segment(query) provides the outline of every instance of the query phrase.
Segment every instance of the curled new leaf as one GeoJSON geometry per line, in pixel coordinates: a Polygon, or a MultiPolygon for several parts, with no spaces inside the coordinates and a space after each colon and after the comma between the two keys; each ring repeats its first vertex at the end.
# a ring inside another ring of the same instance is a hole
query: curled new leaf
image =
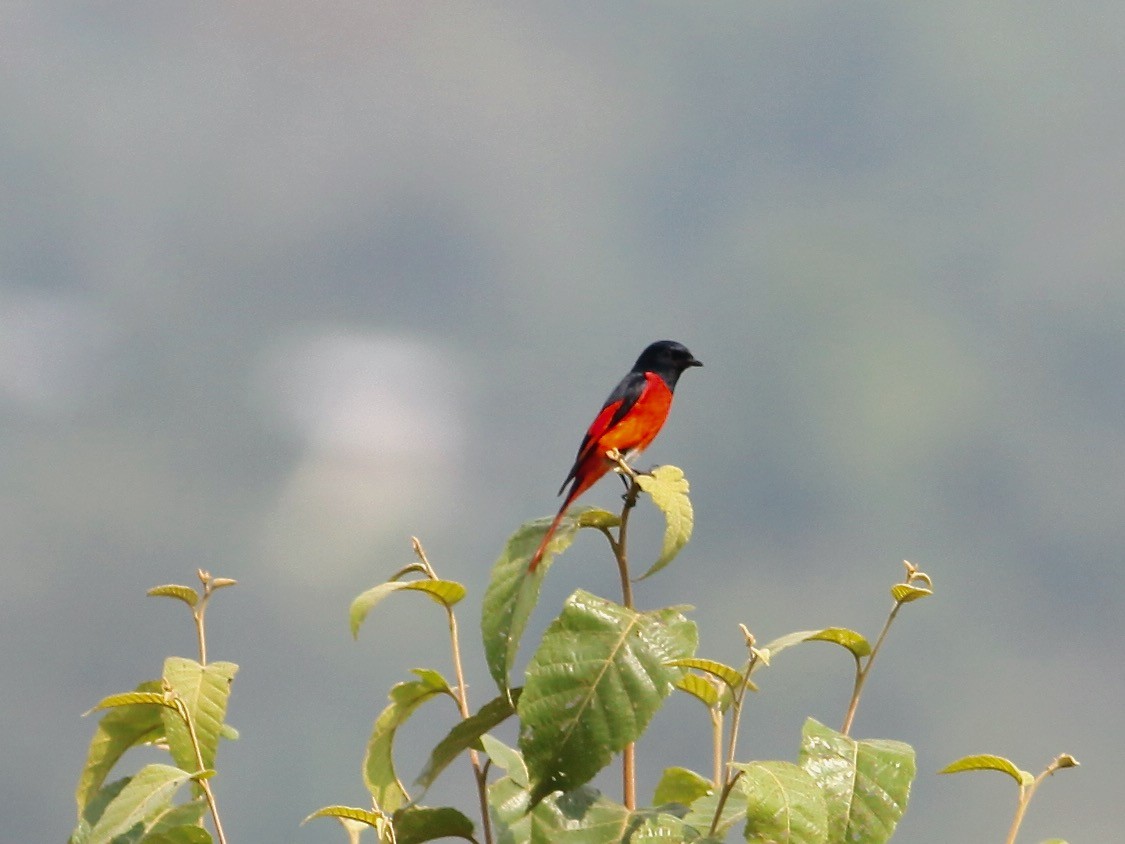
{"type": "Polygon", "coordinates": [[[676,681],[677,688],[693,696],[709,708],[714,708],[719,705],[720,695],[715,683],[697,674],[687,673],[676,681]]]}
{"type": "Polygon", "coordinates": [[[992,770],[1008,774],[1021,786],[1030,785],[1034,780],[1034,776],[1029,772],[1020,769],[1008,759],[1000,756],[989,754],[977,754],[963,757],[951,763],[938,772],[942,774],[948,774],[976,770],[992,770]]]}
{"type": "Polygon", "coordinates": [[[657,560],[639,579],[646,578],[667,566],[691,538],[694,520],[692,505],[688,496],[689,486],[682,470],[674,466],[658,466],[649,474],[638,474],[635,479],[641,489],[648,493],[657,507],[664,513],[666,524],[661,553],[657,560]]]}
{"type": "Polygon", "coordinates": [[[701,671],[712,675],[723,681],[733,692],[737,692],[744,681],[743,675],[737,670],[730,666],[717,661],[703,658],[691,657],[693,658],[672,660],[669,664],[680,667],[701,671]]]}
{"type": "Polygon", "coordinates": [[[394,581],[380,584],[364,592],[355,598],[349,610],[350,627],[353,637],[357,637],[359,629],[369,612],[389,594],[399,591],[414,591],[421,592],[446,608],[450,608],[462,599],[466,593],[465,586],[453,581],[423,579],[411,581],[394,581]]]}
{"type": "Polygon", "coordinates": [[[193,589],[186,586],[175,584],[168,584],[151,588],[145,593],[149,596],[166,597],[178,599],[182,601],[192,608],[196,606],[200,599],[198,593],[193,589]]]}
{"type": "Polygon", "coordinates": [[[174,702],[167,696],[161,692],[149,691],[135,691],[107,696],[84,714],[106,709],[141,704],[153,705],[176,709],[174,702]]]}
{"type": "Polygon", "coordinates": [[[321,817],[329,817],[356,821],[381,831],[387,823],[386,817],[382,814],[363,809],[338,805],[334,805],[321,808],[304,818],[302,825],[313,819],[321,817]]]}
{"type": "Polygon", "coordinates": [[[891,594],[894,600],[898,603],[908,603],[926,597],[933,595],[932,589],[919,587],[904,583],[899,583],[891,587],[891,594]]]}
{"type": "Polygon", "coordinates": [[[845,628],[829,627],[808,635],[808,641],[826,641],[835,643],[849,650],[858,659],[868,656],[871,652],[871,646],[864,636],[856,631],[845,628]]]}

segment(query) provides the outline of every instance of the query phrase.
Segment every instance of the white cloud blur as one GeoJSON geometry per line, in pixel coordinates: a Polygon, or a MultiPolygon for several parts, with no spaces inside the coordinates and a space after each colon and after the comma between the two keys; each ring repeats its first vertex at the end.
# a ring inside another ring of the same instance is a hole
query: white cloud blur
{"type": "Polygon", "coordinates": [[[465,432],[458,394],[457,366],[446,351],[411,336],[359,333],[327,326],[324,330],[284,340],[269,355],[260,376],[280,419],[303,441],[302,454],[288,473],[264,526],[265,554],[270,564],[288,572],[295,587],[334,574],[342,577],[372,561],[383,539],[396,539],[405,549],[414,521],[430,508],[443,506],[455,484],[457,456],[465,432]]]}

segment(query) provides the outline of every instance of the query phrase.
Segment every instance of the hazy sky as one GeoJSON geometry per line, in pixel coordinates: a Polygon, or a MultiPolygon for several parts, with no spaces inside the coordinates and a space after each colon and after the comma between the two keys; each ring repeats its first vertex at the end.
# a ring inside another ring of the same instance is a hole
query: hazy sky
{"type": "MultiPolygon", "coordinates": [[[[1110,841],[1125,824],[1119,792],[1125,472],[1125,157],[1125,7],[1117,3],[414,3],[5,4],[0,34],[0,366],[0,675],[0,813],[11,841],[62,840],[73,826],[72,794],[94,723],[78,716],[100,698],[158,674],[165,654],[192,655],[191,621],[181,609],[143,596],[151,585],[191,581],[198,565],[242,582],[212,606],[212,657],[240,663],[229,718],[243,737],[220,752],[215,786],[231,840],[339,841],[331,823],[296,824],[325,803],[362,804],[361,752],[389,687],[419,664],[448,670],[440,616],[408,597],[378,609],[356,645],[346,633],[349,600],[409,561],[409,536],[421,536],[440,572],[470,588],[461,612],[475,704],[490,696],[476,629],[488,567],[519,523],[554,511],[556,489],[599,402],[651,339],[677,338],[706,363],[683,378],[667,429],[645,460],[680,465],[692,484],[697,536],[675,565],[638,588],[640,605],[694,604],[704,655],[738,662],[743,621],[764,640],[796,629],[846,624],[876,635],[905,557],[934,575],[938,597],[904,610],[861,706],[855,734],[914,744],[920,771],[896,841],[1000,841],[1014,805],[1012,784],[997,775],[938,777],[935,771],[962,754],[994,751],[1034,771],[1065,750],[1084,763],[1045,784],[1026,819],[1024,840],[1110,841]]],[[[763,678],[740,746],[753,758],[793,758],[805,715],[838,725],[849,693],[848,663],[824,645],[787,652],[763,678]]],[[[706,769],[707,728],[696,707],[676,701],[641,757],[643,792],[669,763],[706,769]]],[[[538,625],[578,586],[613,597],[615,577],[596,538],[584,536],[551,572],[538,625]]],[[[409,737],[399,764],[410,778],[424,763],[423,730],[409,737]]],[[[638,553],[658,547],[658,517],[636,518],[638,553]]],[[[608,481],[586,496],[615,507],[618,490],[608,481]]],[[[469,805],[456,778],[433,796],[469,805]]]]}

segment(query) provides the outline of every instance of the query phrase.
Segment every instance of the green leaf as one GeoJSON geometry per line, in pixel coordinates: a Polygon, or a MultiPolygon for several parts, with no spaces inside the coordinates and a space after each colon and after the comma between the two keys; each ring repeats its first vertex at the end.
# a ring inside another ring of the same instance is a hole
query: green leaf
{"type": "Polygon", "coordinates": [[[682,842],[686,840],[689,830],[680,818],[668,813],[654,810],[641,810],[631,814],[628,818],[628,826],[622,839],[633,844],[642,844],[646,842],[658,842],[662,844],[669,842],[682,842]]]}
{"type": "Polygon", "coordinates": [[[680,667],[698,670],[712,675],[722,680],[733,693],[737,693],[743,682],[743,675],[737,670],[730,666],[717,661],[703,658],[693,657],[694,658],[672,660],[669,664],[680,667]]]}
{"type": "Polygon", "coordinates": [[[453,727],[449,734],[435,747],[425,767],[414,783],[424,790],[429,788],[443,770],[462,752],[470,747],[480,747],[480,737],[489,730],[500,724],[515,712],[514,701],[518,699],[518,694],[513,692],[513,701],[502,695],[485,704],[475,715],[461,721],[453,727]]]}
{"type": "Polygon", "coordinates": [[[482,602],[482,634],[488,668],[501,693],[509,694],[511,688],[509,678],[527,622],[537,602],[542,582],[554,556],[569,547],[585,518],[601,519],[605,511],[589,508],[571,512],[562,519],[540,564],[533,573],[528,571],[528,565],[552,519],[542,518],[523,524],[508,540],[504,550],[493,566],[488,586],[482,602]]]}
{"type": "Polygon", "coordinates": [[[713,788],[712,782],[697,773],[688,769],[674,766],[664,769],[660,782],[656,786],[653,804],[657,806],[674,803],[690,806],[698,799],[710,793],[713,788]]]}
{"type": "Polygon", "coordinates": [[[640,488],[649,494],[653,502],[665,515],[666,525],[661,553],[656,562],[638,580],[642,580],[659,571],[670,563],[691,538],[694,519],[692,506],[688,495],[689,485],[682,470],[673,465],[655,467],[650,474],[637,474],[636,479],[640,488]]]}
{"type": "MultiPolygon", "coordinates": [[[[146,698],[142,705],[117,704],[100,719],[94,735],[90,743],[85,764],[81,773],[75,795],[78,817],[82,817],[93,796],[98,792],[110,770],[130,747],[155,742],[164,737],[163,723],[158,706],[146,705],[151,702],[146,698]]],[[[157,694],[160,698],[160,705],[164,705],[160,681],[147,681],[140,684],[134,694],[157,694]]],[[[106,698],[99,707],[110,699],[106,698]]]]}
{"type": "Polygon", "coordinates": [[[853,630],[837,627],[829,627],[816,632],[808,637],[808,641],[826,641],[835,643],[849,650],[858,659],[867,656],[871,653],[871,646],[863,635],[853,630]]]}
{"type": "Polygon", "coordinates": [[[1012,777],[1019,785],[1024,786],[1030,785],[1034,780],[1034,775],[1029,772],[1020,769],[1008,759],[1000,756],[988,754],[977,754],[963,757],[951,763],[937,773],[946,774],[977,770],[991,770],[1005,773],[1012,777]]]}
{"type": "Polygon", "coordinates": [[[521,753],[487,733],[481,736],[481,743],[493,766],[502,770],[520,787],[527,788],[529,783],[527,771],[521,753]]]}
{"type": "Polygon", "coordinates": [[[621,519],[619,515],[606,510],[594,507],[589,507],[576,511],[574,517],[578,523],[579,527],[591,527],[601,529],[609,529],[620,525],[621,519]]]}
{"type": "MultiPolygon", "coordinates": [[[[178,657],[168,657],[164,664],[164,681],[186,708],[194,727],[204,768],[213,768],[230,692],[231,684],[239,666],[229,662],[214,662],[202,665],[194,660],[178,657]]],[[[177,711],[161,710],[170,752],[177,765],[186,770],[196,770],[199,766],[189,730],[177,711]]]]}
{"type": "Polygon", "coordinates": [[[899,603],[908,603],[926,597],[933,595],[932,589],[913,586],[902,582],[891,587],[891,594],[894,600],[899,603]]]}
{"type": "MultiPolygon", "coordinates": [[[[207,809],[207,805],[205,799],[201,797],[194,800],[170,806],[155,818],[148,835],[169,831],[175,828],[189,826],[199,827],[202,822],[202,818],[207,809]]],[[[149,837],[145,837],[146,844],[149,837]]]]}
{"type": "Polygon", "coordinates": [[[197,825],[181,825],[145,835],[139,844],[212,844],[213,839],[207,830],[197,825]]]}
{"type": "Polygon", "coordinates": [[[315,818],[327,817],[350,820],[362,823],[381,832],[388,823],[387,818],[382,814],[365,809],[336,805],[321,808],[304,818],[302,825],[315,818]]]}
{"type": "Polygon", "coordinates": [[[366,750],[363,771],[365,784],[372,795],[376,805],[383,812],[391,814],[403,806],[409,798],[395,772],[393,757],[393,744],[396,731],[413,713],[423,703],[439,694],[449,694],[449,686],[437,672],[422,670],[414,670],[420,679],[402,682],[394,686],[389,693],[390,703],[376,719],[366,750]]]}
{"type": "Polygon", "coordinates": [[[746,794],[746,823],[744,833],[746,841],[756,844],[824,844],[828,839],[827,807],[823,792],[814,778],[797,765],[781,761],[763,761],[734,766],[743,772],[744,789],[746,794]]]}
{"type": "Polygon", "coordinates": [[[401,591],[416,591],[425,594],[437,603],[447,608],[451,608],[465,596],[466,590],[462,584],[452,581],[423,579],[411,581],[393,581],[380,584],[364,592],[355,598],[351,605],[349,613],[350,628],[353,638],[357,637],[359,629],[369,612],[381,601],[391,593],[401,591]]]}
{"type": "Polygon", "coordinates": [[[126,832],[138,824],[145,824],[151,815],[170,803],[173,793],[191,777],[188,772],[171,766],[154,764],[141,769],[109,804],[89,833],[86,844],[109,844],[118,836],[126,832]]]}
{"type": "Polygon", "coordinates": [[[866,844],[881,844],[890,838],[907,805],[911,784],[916,771],[914,750],[902,742],[886,740],[855,740],[809,718],[803,727],[800,765],[818,783],[827,798],[829,841],[862,841],[866,844]]]}
{"type": "MultiPolygon", "coordinates": [[[[746,796],[747,792],[743,777],[739,777],[735,782],[733,790],[723,807],[723,811],[714,835],[716,840],[723,841],[731,829],[746,817],[747,809],[746,796]]],[[[719,790],[714,790],[695,801],[684,819],[685,824],[694,829],[705,832],[709,829],[716,812],[720,795],[719,790]]]]}
{"type": "Polygon", "coordinates": [[[473,824],[466,816],[456,809],[448,807],[435,808],[416,806],[411,806],[396,813],[393,820],[396,844],[416,844],[440,838],[455,837],[473,841],[473,824]]]}
{"type": "Polygon", "coordinates": [[[616,844],[626,840],[630,829],[631,814],[624,806],[605,799],[594,788],[582,787],[573,791],[544,800],[536,806],[531,815],[531,841],[570,844],[616,844]]]}
{"type": "Polygon", "coordinates": [[[684,671],[667,664],[669,660],[691,656],[697,644],[697,628],[676,609],[639,613],[580,590],[568,599],[560,616],[549,626],[527,670],[527,680],[517,708],[521,722],[520,747],[531,776],[533,805],[554,790],[570,791],[585,783],[610,761],[611,756],[638,737],[684,671]]]}
{"type": "Polygon", "coordinates": [[[714,682],[696,674],[688,673],[679,678],[675,684],[677,688],[693,696],[709,708],[714,708],[720,704],[720,694],[714,682]]]}
{"type": "Polygon", "coordinates": [[[84,826],[87,836],[91,827],[97,823],[106,808],[118,795],[125,786],[131,781],[132,777],[125,777],[106,784],[91,795],[75,832],[77,835],[84,826]]]}
{"type": "Polygon", "coordinates": [[[531,833],[530,795],[525,783],[519,784],[510,776],[504,776],[488,786],[488,800],[493,823],[494,841],[509,843],[530,841],[531,833]]]}

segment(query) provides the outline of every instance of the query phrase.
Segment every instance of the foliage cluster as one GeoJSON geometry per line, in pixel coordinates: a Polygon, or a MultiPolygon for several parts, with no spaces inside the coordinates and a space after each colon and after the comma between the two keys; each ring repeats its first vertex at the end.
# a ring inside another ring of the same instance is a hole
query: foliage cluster
{"type": "MultiPolygon", "coordinates": [[[[526,568],[550,520],[529,521],[513,534],[493,567],[483,602],[481,629],[487,666],[498,693],[473,712],[468,697],[455,607],[466,594],[465,586],[439,577],[418,540],[414,540],[415,561],[356,598],[349,613],[353,636],[379,602],[398,592],[420,592],[442,608],[448,626],[454,682],[429,666],[394,686],[367,743],[361,772],[372,801],[370,807],[326,806],[308,816],[338,818],[353,844],[371,829],[381,844],[413,844],[443,838],[506,844],[561,841],[602,844],[656,840],[715,844],[734,836],[749,842],[796,844],[888,841],[905,811],[916,772],[914,750],[900,740],[852,738],[851,727],[872,666],[900,609],[933,593],[931,577],[907,562],[905,579],[891,588],[892,609],[875,641],[844,627],[797,631],[760,645],[746,627],[740,625],[747,655],[737,667],[698,655],[697,628],[682,605],[642,611],[634,606],[627,545],[629,517],[643,493],[664,513],[665,529],[661,552],[639,581],[671,563],[690,538],[694,519],[682,471],[668,465],[640,475],[621,462],[627,488],[621,513],[586,507],[567,515],[535,572],[526,568]],[[809,718],[802,731],[793,761],[740,759],[737,753],[741,717],[756,687],[754,676],[790,647],[820,640],[846,650],[855,667],[851,697],[839,731],[809,718]],[[621,602],[577,590],[541,637],[518,685],[511,676],[527,624],[552,562],[584,527],[603,534],[620,573],[621,602]],[[678,690],[701,703],[711,729],[712,765],[706,774],[675,765],[665,769],[647,806],[637,804],[634,747],[667,697],[678,690]],[[396,732],[426,704],[442,698],[452,701],[460,720],[435,745],[409,789],[398,773],[395,756],[396,732]],[[461,809],[423,805],[428,788],[462,755],[468,759],[477,791],[479,826],[461,809]],[[591,780],[620,755],[622,788],[620,802],[590,787],[591,780]],[[518,719],[518,747],[507,746],[491,732],[510,718],[518,719]]],[[[179,585],[159,586],[148,594],[176,599],[190,607],[198,636],[199,659],[169,657],[160,680],[146,681],[130,692],[108,696],[90,711],[106,711],[98,725],[76,793],[78,821],[70,844],[207,844],[226,843],[211,782],[219,740],[238,736],[223,719],[237,665],[207,661],[204,615],[212,594],[234,582],[200,571],[202,591],[179,585]],[[131,776],[107,783],[108,775],[129,747],[152,744],[167,749],[173,764],[149,764],[131,776]],[[176,793],[190,782],[190,795],[176,802],[176,793]]],[[[1062,754],[1038,778],[1000,757],[980,754],[955,761],[943,773],[983,769],[1007,772],[1019,785],[1018,807],[1007,841],[1014,842],[1031,796],[1047,775],[1078,763],[1062,754]]]]}

